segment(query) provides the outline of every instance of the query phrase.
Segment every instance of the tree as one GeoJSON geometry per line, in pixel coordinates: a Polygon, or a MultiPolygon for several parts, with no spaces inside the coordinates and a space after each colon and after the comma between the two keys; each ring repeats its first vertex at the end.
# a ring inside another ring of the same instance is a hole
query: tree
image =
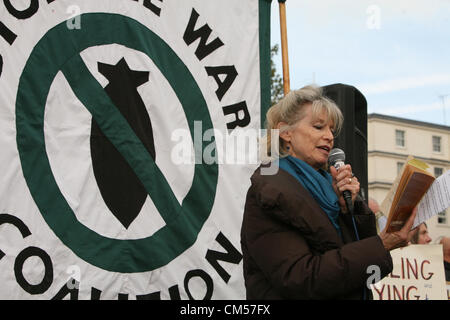
{"type": "Polygon", "coordinates": [[[273,60],[273,57],[277,55],[279,50],[279,48],[278,44],[275,44],[271,49],[271,105],[273,105],[277,103],[284,95],[283,81],[280,75],[277,73],[276,66],[273,60]]]}

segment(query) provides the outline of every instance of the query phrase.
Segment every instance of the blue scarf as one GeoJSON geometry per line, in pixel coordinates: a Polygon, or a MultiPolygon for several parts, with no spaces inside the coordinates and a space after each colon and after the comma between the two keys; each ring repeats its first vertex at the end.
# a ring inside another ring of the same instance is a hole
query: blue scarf
{"type": "Polygon", "coordinates": [[[305,162],[297,158],[290,156],[288,156],[279,160],[279,167],[291,174],[294,177],[307,189],[322,209],[327,215],[340,236],[341,232],[338,222],[338,216],[340,211],[339,200],[332,186],[332,179],[331,175],[322,169],[316,170],[305,162]]]}

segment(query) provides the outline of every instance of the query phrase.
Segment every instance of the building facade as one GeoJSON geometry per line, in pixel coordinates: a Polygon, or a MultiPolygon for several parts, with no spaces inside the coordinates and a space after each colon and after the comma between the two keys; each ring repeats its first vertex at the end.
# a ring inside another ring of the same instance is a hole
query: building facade
{"type": "MultiPolygon", "coordinates": [[[[446,126],[378,114],[368,114],[368,195],[376,200],[381,204],[385,198],[395,179],[405,163],[408,156],[410,155],[430,165],[429,171],[437,177],[450,169],[450,127],[446,126]]],[[[427,220],[430,237],[437,242],[443,236],[450,236],[450,208],[427,220]]]]}

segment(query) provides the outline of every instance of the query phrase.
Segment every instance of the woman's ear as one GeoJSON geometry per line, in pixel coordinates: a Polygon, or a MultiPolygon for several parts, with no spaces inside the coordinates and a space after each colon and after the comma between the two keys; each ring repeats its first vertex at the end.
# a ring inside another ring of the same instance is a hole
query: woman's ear
{"type": "Polygon", "coordinates": [[[288,126],[288,124],[284,122],[279,122],[276,127],[280,132],[279,134],[282,139],[286,142],[290,142],[291,138],[291,130],[282,130],[283,127],[288,126]]]}

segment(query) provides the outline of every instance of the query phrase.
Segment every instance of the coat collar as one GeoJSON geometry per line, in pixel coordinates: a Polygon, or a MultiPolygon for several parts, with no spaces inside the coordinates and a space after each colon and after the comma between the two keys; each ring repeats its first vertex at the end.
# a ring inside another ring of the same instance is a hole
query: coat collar
{"type": "Polygon", "coordinates": [[[284,222],[300,230],[309,243],[312,243],[314,247],[318,247],[320,251],[326,251],[335,248],[339,248],[347,242],[351,241],[351,235],[349,234],[345,219],[340,212],[339,223],[344,238],[340,237],[336,229],[332,224],[328,217],[311,195],[292,175],[280,168],[276,174],[272,175],[261,175],[261,167],[257,169],[252,177],[252,182],[259,185],[261,191],[260,195],[262,204],[267,207],[274,206],[278,206],[281,210],[267,210],[271,213],[284,222]]]}

